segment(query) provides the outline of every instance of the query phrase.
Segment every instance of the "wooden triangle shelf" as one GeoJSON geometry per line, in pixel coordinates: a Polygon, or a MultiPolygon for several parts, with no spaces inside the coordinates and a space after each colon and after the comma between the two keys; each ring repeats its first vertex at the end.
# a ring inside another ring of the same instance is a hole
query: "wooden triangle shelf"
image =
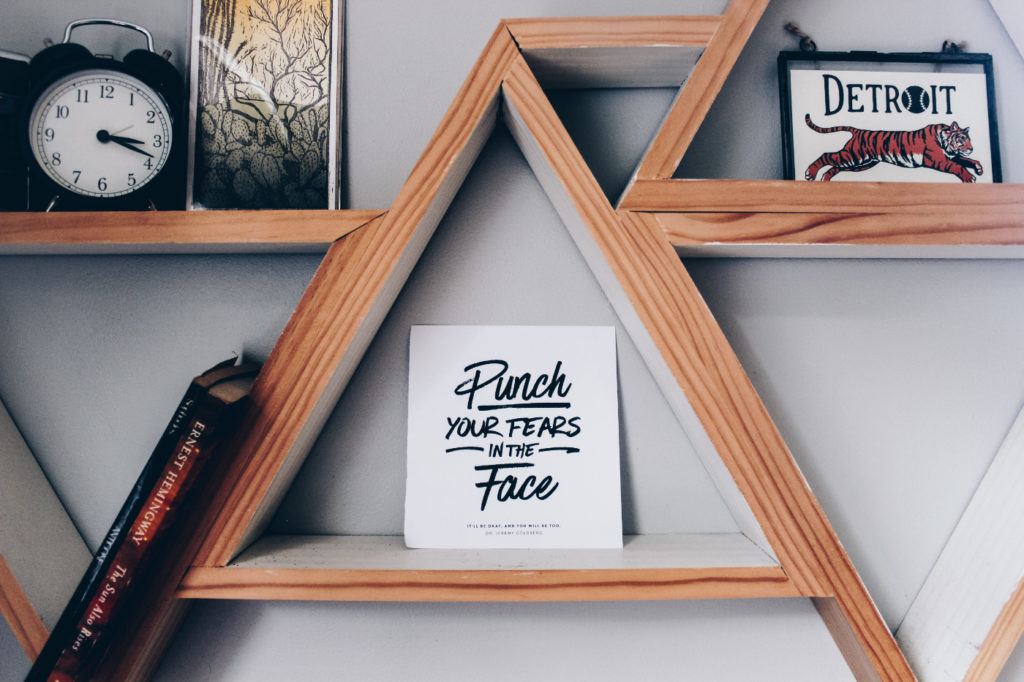
{"type": "MultiPolygon", "coordinates": [[[[722,16],[509,20],[499,25],[391,207],[379,211],[154,213],[146,214],[0,214],[0,253],[239,251],[325,251],[323,261],[266,363],[253,392],[253,407],[235,444],[232,471],[214,493],[195,539],[132,629],[138,635],[120,644],[105,672],[115,679],[142,679],[152,670],[191,598],[475,601],[810,597],[858,679],[911,680],[915,676],[759,398],[679,258],[680,253],[756,256],[963,257],[1020,257],[1024,241],[1024,185],[897,185],[671,179],[673,173],[768,1],[733,0],[722,16]],[[398,538],[264,537],[262,531],[495,125],[506,124],[687,430],[699,432],[708,444],[701,457],[722,488],[735,491],[730,505],[742,532],[717,536],[642,536],[627,538],[624,550],[583,552],[569,557],[543,552],[492,554],[471,561],[463,552],[409,552],[398,538]],[[546,84],[683,86],[617,207],[608,202],[543,93],[546,84]]],[[[1009,609],[984,645],[1004,658],[1024,627],[1024,618],[1009,609]]]]}

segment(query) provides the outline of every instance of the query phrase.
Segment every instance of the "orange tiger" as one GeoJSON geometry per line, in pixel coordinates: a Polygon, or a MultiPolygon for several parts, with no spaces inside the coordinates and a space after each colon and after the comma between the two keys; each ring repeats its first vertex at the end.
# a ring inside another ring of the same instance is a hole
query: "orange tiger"
{"type": "Polygon", "coordinates": [[[883,161],[904,168],[925,167],[957,175],[965,183],[975,182],[975,176],[970,173],[969,168],[978,176],[983,174],[982,164],[968,157],[973,151],[968,128],[961,128],[955,121],[951,125],[933,124],[911,131],[874,131],[845,126],[820,128],[811,121],[810,114],[805,114],[805,122],[813,130],[819,133],[850,132],[852,136],[841,150],[821,154],[806,170],[805,179],[814,181],[822,167],[831,166],[822,176],[821,181],[829,181],[840,171],[864,171],[883,161]]]}

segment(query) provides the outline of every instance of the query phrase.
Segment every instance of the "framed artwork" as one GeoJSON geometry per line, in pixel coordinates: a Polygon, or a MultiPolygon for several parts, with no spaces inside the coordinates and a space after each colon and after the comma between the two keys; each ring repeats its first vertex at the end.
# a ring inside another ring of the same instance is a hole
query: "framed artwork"
{"type": "Polygon", "coordinates": [[[1001,175],[991,58],[990,54],[783,52],[778,57],[785,170],[785,178],[818,181],[1001,182],[1001,175]]]}
{"type": "Polygon", "coordinates": [[[194,0],[192,15],[190,145],[188,183],[189,206],[194,209],[217,208],[259,209],[266,208],[338,208],[340,147],[342,0],[194,0]]]}

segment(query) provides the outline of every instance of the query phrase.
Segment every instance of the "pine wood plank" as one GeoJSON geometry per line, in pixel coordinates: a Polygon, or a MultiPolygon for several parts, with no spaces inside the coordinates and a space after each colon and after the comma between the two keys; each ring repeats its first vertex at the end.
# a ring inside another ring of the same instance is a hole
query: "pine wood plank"
{"type": "Polygon", "coordinates": [[[619,600],[709,598],[771,598],[800,596],[779,567],[750,568],[528,571],[420,571],[234,568],[230,567],[198,567],[189,572],[182,584],[179,595],[186,598],[375,601],[446,601],[466,602],[619,600]]]}
{"type": "Polygon", "coordinates": [[[705,46],[718,29],[723,18],[715,15],[699,16],[683,16],[661,15],[655,16],[533,18],[516,18],[503,20],[520,48],[525,52],[537,49],[593,47],[664,46],[705,46]]]}
{"type": "Polygon", "coordinates": [[[852,627],[846,613],[839,602],[834,598],[818,597],[811,600],[855,677],[859,682],[875,682],[883,679],[875,668],[869,656],[865,655],[859,641],[860,634],[852,627]]]}
{"type": "Polygon", "coordinates": [[[455,550],[409,550],[399,536],[272,536],[263,538],[226,567],[194,567],[182,582],[178,595],[185,598],[244,598],[252,589],[259,598],[288,599],[492,601],[646,599],[772,597],[800,596],[778,565],[742,534],[734,534],[626,536],[623,549],[558,551],[528,550],[461,551],[455,550]]]}
{"type": "Polygon", "coordinates": [[[279,535],[265,536],[234,560],[229,568],[291,569],[308,567],[316,569],[434,571],[511,570],[547,571],[562,570],[704,569],[718,567],[775,568],[778,563],[740,533],[719,533],[715,534],[661,534],[624,536],[622,549],[575,549],[571,550],[513,549],[479,551],[431,549],[408,550],[401,536],[363,536],[279,535]]]}
{"type": "Polygon", "coordinates": [[[165,253],[188,252],[302,251],[323,252],[332,242],[365,224],[383,212],[379,210],[260,210],[212,211],[174,211],[64,213],[12,212],[0,213],[0,254],[81,253],[165,253]]]}
{"type": "Polygon", "coordinates": [[[213,505],[214,522],[207,544],[199,554],[204,558],[216,550],[220,558],[215,561],[224,565],[235,552],[241,537],[285,461],[314,437],[331,409],[320,403],[370,304],[365,299],[378,292],[369,274],[360,286],[351,275],[361,257],[366,257],[371,234],[380,231],[382,218],[378,218],[365,228],[338,241],[329,250],[265,364],[250,394],[251,404],[255,406],[239,429],[246,437],[233,471],[229,473],[213,505]],[[334,287],[344,287],[348,297],[334,297],[334,287]]]}
{"type": "Polygon", "coordinates": [[[974,216],[1020,214],[1024,209],[1024,184],[871,183],[865,182],[814,182],[779,180],[669,180],[638,180],[619,206],[620,210],[651,212],[757,213],[917,214],[942,213],[974,216]]]}
{"type": "Polygon", "coordinates": [[[1024,214],[983,212],[976,214],[933,210],[926,212],[885,214],[881,213],[657,213],[656,217],[670,242],[684,255],[734,255],[776,257],[812,256],[823,257],[927,257],[931,256],[1008,258],[1024,256],[1024,248],[1006,248],[1024,246],[1024,214]]]}
{"type": "Polygon", "coordinates": [[[788,576],[804,596],[835,598],[847,623],[856,634],[854,649],[847,639],[837,641],[849,658],[870,660],[870,667],[885,679],[914,679],[911,671],[746,375],[655,218],[649,214],[623,213],[615,216],[527,68],[519,62],[510,69],[505,95],[553,170],[551,176],[559,180],[643,322],[758,520],[788,576]]]}
{"type": "MultiPolygon", "coordinates": [[[[633,177],[640,179],[671,178],[749,37],[768,4],[768,0],[731,0],[716,31],[710,38],[704,52],[685,85],[681,90],[633,177]]],[[[627,187],[627,196],[631,193],[627,187]]]]}
{"type": "MultiPolygon", "coordinates": [[[[506,118],[515,123],[513,130],[542,185],[572,233],[575,222],[588,234],[574,237],[584,256],[647,361],[652,355],[644,350],[645,341],[653,342],[655,355],[668,362],[668,371],[673,381],[682,386],[689,405],[695,400],[678,379],[678,370],[673,364],[672,355],[689,350],[687,342],[693,334],[676,334],[677,330],[658,330],[653,314],[660,304],[643,298],[650,295],[648,287],[665,292],[678,288],[672,277],[643,268],[652,252],[660,256],[666,251],[671,254],[671,248],[663,238],[640,243],[629,239],[617,216],[605,198],[538,85],[524,65],[512,70],[505,88],[510,113],[506,118]],[[596,254],[586,248],[584,237],[589,237],[596,248],[596,254]],[[629,315],[636,316],[636,324],[630,324],[629,315]],[[611,279],[619,286],[619,291],[614,290],[611,279]],[[609,269],[602,273],[601,264],[609,269]]],[[[742,512],[730,500],[726,501],[743,531],[753,536],[742,517],[742,512]]],[[[697,372],[702,371],[703,357],[691,356],[686,364],[697,372]]],[[[682,265],[672,253],[672,269],[682,265]]],[[[651,368],[657,381],[664,375],[651,368]]],[[[712,447],[716,456],[721,454],[713,442],[712,447]]]]}
{"type": "Polygon", "coordinates": [[[1017,586],[1012,596],[1006,603],[980,646],[978,653],[964,677],[964,682],[984,682],[997,679],[1024,632],[1024,582],[1017,586]]]}
{"type": "Polygon", "coordinates": [[[530,165],[612,306],[655,379],[742,532],[770,554],[772,549],[760,526],[726,468],[644,324],[634,309],[630,299],[597,243],[586,219],[595,218],[605,221],[617,230],[617,219],[595,180],[583,163],[560,122],[554,117],[538,83],[524,71],[520,80],[506,84],[506,121],[530,165]],[[545,132],[547,141],[557,141],[561,158],[574,160],[576,176],[572,193],[564,184],[534,132],[530,125],[545,132]],[[547,106],[547,117],[541,123],[533,119],[529,125],[520,109],[526,107],[537,108],[547,106]],[[580,210],[579,196],[586,197],[585,205],[594,209],[588,213],[580,210]]]}
{"type": "Polygon", "coordinates": [[[28,658],[34,660],[46,642],[49,632],[2,555],[0,555],[0,613],[5,619],[28,658]]]}
{"type": "Polygon", "coordinates": [[[907,613],[897,633],[897,638],[918,675],[924,679],[994,679],[1024,629],[1024,610],[1021,584],[1024,579],[1024,538],[1019,530],[1024,514],[1024,497],[1020,493],[1024,480],[1024,414],[1023,410],[1014,422],[937,561],[907,613]]]}
{"type": "Polygon", "coordinates": [[[498,28],[448,111],[389,212],[370,225],[338,242],[329,252],[265,365],[251,398],[259,408],[257,419],[245,427],[249,434],[233,485],[217,505],[219,512],[212,534],[196,560],[201,565],[224,565],[256,537],[286,489],[392,303],[496,122],[499,88],[509,63],[519,54],[505,27],[498,28]]]}
{"type": "MultiPolygon", "coordinates": [[[[857,637],[836,639],[848,660],[870,659],[871,668],[885,679],[913,679],[913,675],[834,532],[725,339],[681,263],[668,245],[657,254],[658,225],[649,214],[624,214],[622,220],[630,238],[648,243],[646,258],[630,267],[647,300],[636,306],[645,308],[666,356],[724,460],[760,521],[788,575],[802,586],[807,597],[834,597],[845,619],[857,637]]],[[[865,666],[850,666],[855,672],[865,666]]]]}

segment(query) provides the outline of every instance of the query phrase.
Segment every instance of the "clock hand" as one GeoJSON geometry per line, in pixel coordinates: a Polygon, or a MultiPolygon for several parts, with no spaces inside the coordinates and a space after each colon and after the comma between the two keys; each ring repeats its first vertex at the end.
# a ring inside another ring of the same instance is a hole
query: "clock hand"
{"type": "Polygon", "coordinates": [[[144,143],[142,141],[124,137],[114,136],[104,129],[100,129],[96,135],[97,139],[102,143],[114,142],[114,143],[138,153],[153,158],[152,154],[132,145],[144,143]]]}
{"type": "Polygon", "coordinates": [[[144,144],[143,141],[131,138],[119,136],[111,134],[107,137],[111,141],[119,144],[123,143],[134,144],[144,144]]]}
{"type": "Polygon", "coordinates": [[[134,146],[130,143],[126,141],[123,141],[123,138],[117,138],[111,137],[109,140],[117,144],[140,154],[142,154],[153,159],[153,155],[146,151],[138,148],[134,146]]]}

